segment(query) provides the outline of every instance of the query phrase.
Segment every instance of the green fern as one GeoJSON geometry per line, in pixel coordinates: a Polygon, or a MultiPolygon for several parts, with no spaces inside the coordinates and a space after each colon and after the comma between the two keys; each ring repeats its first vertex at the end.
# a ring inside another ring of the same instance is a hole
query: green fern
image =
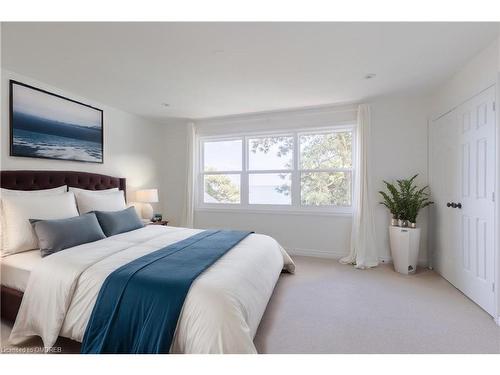
{"type": "Polygon", "coordinates": [[[383,199],[380,203],[388,208],[392,215],[397,218],[415,223],[420,210],[434,203],[429,199],[429,195],[427,192],[428,186],[425,186],[419,189],[417,185],[413,184],[418,175],[418,173],[410,178],[396,180],[396,185],[383,181],[389,193],[379,191],[379,192],[383,199]]]}
{"type": "Polygon", "coordinates": [[[386,187],[389,192],[389,194],[383,191],[379,191],[383,199],[380,203],[388,208],[392,215],[396,218],[398,218],[401,210],[401,197],[397,188],[392,184],[384,180],[386,187]]]}

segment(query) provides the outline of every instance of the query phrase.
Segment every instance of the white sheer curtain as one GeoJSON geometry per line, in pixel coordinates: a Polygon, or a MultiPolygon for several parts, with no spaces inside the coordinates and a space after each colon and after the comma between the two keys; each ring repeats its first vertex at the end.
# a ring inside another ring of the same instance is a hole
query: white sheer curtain
{"type": "Polygon", "coordinates": [[[187,128],[187,174],[185,191],[186,191],[184,206],[183,221],[182,225],[189,228],[193,228],[194,224],[195,186],[195,180],[196,178],[195,173],[196,151],[196,128],[194,123],[188,123],[187,128]]]}
{"type": "Polygon", "coordinates": [[[354,264],[356,268],[366,268],[378,266],[378,252],[376,246],[373,213],[373,208],[371,204],[370,193],[369,168],[369,146],[370,122],[371,118],[369,105],[363,104],[358,106],[356,137],[356,154],[357,166],[354,178],[355,183],[353,199],[353,215],[351,236],[350,251],[349,255],[341,259],[340,262],[346,264],[354,264]]]}

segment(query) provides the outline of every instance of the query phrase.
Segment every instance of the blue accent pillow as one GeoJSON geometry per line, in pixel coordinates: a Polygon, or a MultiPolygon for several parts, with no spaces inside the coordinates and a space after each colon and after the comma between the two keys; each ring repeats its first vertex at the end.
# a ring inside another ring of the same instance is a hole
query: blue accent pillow
{"type": "Polygon", "coordinates": [[[109,237],[114,235],[142,228],[144,225],[141,220],[138,216],[134,207],[130,207],[124,210],[116,211],[94,211],[94,212],[105,235],[109,237]]]}
{"type": "Polygon", "coordinates": [[[71,247],[103,239],[106,237],[100,226],[95,213],[89,213],[82,215],[66,219],[52,220],[43,220],[29,219],[32,225],[36,234],[41,252],[43,257],[71,247]]]}

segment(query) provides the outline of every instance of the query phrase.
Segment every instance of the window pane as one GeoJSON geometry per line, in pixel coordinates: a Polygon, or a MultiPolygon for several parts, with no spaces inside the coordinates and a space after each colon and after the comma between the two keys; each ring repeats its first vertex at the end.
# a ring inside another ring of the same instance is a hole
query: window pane
{"type": "Polygon", "coordinates": [[[303,135],[299,136],[300,148],[300,169],[323,169],[346,168],[352,168],[352,132],[334,132],[325,134],[303,135]]]}
{"type": "Polygon", "coordinates": [[[213,175],[204,175],[204,203],[225,203],[236,204],[240,203],[240,174],[213,174],[213,175]]]}
{"type": "Polygon", "coordinates": [[[204,142],[204,171],[240,171],[242,168],[242,140],[231,140],[229,141],[222,141],[204,142]]]}
{"type": "Polygon", "coordinates": [[[310,172],[301,174],[301,204],[311,206],[333,205],[338,206],[351,206],[351,172],[310,172]]]}
{"type": "Polygon", "coordinates": [[[253,138],[248,140],[248,147],[249,159],[248,161],[250,170],[274,170],[291,169],[293,166],[293,137],[260,137],[258,138],[253,138]]]}
{"type": "Polygon", "coordinates": [[[265,174],[249,174],[249,204],[263,204],[286,205],[291,205],[291,173],[267,173],[265,174]]]}

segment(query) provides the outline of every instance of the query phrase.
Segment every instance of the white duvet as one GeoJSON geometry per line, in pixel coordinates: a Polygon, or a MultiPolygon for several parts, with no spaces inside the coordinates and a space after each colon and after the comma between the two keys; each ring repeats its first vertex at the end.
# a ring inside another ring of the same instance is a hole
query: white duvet
{"type": "MultiPolygon", "coordinates": [[[[273,238],[258,234],[252,234],[243,240],[195,280],[186,298],[170,350],[171,353],[256,353],[253,339],[282,268],[294,272],[294,265],[290,257],[273,238]]],[[[81,342],[100,288],[106,277],[117,268],[141,256],[194,235],[201,230],[159,226],[146,226],[144,228],[114,236],[98,241],[74,247],[46,257],[31,273],[19,312],[10,337],[11,344],[19,344],[27,338],[36,335],[41,337],[46,348],[52,347],[59,335],[81,342]]]]}

